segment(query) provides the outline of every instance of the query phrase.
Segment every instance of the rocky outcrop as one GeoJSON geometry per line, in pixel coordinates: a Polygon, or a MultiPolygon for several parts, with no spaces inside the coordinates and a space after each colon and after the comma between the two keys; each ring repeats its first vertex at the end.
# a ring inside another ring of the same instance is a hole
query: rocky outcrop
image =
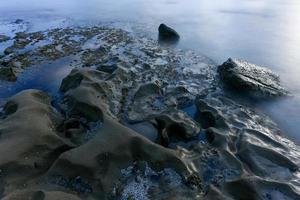
{"type": "Polygon", "coordinates": [[[2,155],[0,161],[1,177],[7,186],[0,183],[2,195],[6,199],[37,197],[47,197],[79,199],[71,194],[76,193],[90,198],[94,198],[99,195],[107,198],[111,195],[120,195],[112,193],[115,187],[120,193],[124,188],[124,183],[117,181],[122,175],[120,170],[128,167],[135,162],[146,161],[155,172],[169,168],[183,177],[182,185],[193,174],[173,149],[168,149],[152,142],[136,132],[120,124],[106,112],[107,106],[97,97],[102,93],[95,88],[89,86],[89,82],[83,81],[65,90],[65,94],[68,99],[65,110],[67,119],[63,118],[50,104],[51,98],[46,94],[36,90],[25,91],[12,98],[5,106],[0,121],[1,144],[0,151],[2,155]],[[86,135],[93,134],[92,139],[87,140],[83,143],[75,142],[66,133],[77,129],[81,131],[77,134],[86,135]],[[93,130],[91,126],[86,128],[90,123],[100,122],[100,126],[93,130]],[[56,188],[54,192],[43,191],[43,188],[56,188]],[[13,146],[15,151],[3,153],[13,146]],[[16,189],[20,184],[25,186],[18,191],[16,189]],[[84,122],[84,128],[79,127],[84,122]],[[39,188],[36,192],[32,188],[39,188]]]}
{"type": "Polygon", "coordinates": [[[218,67],[218,71],[221,78],[227,85],[241,92],[246,92],[257,97],[285,96],[289,93],[280,85],[280,81],[279,76],[274,73],[270,70],[266,68],[255,65],[242,60],[234,59],[229,59],[218,67]]]}
{"type": "Polygon", "coordinates": [[[299,186],[295,180],[299,180],[299,147],[280,135],[280,129],[269,118],[235,102],[227,98],[219,84],[214,65],[202,56],[156,45],[155,41],[135,39],[119,29],[94,28],[63,29],[51,30],[46,33],[20,33],[11,49],[12,53],[1,58],[1,65],[18,69],[38,62],[29,58],[36,57],[40,60],[56,59],[66,56],[72,60],[71,66],[76,67],[62,81],[59,95],[54,101],[44,92],[34,90],[24,91],[11,98],[0,111],[0,199],[86,199],[90,200],[101,199],[200,199],[210,200],[221,199],[299,199],[299,186]],[[26,48],[28,42],[44,40],[50,36],[56,43],[43,45],[31,50],[26,48]]]}
{"type": "Polygon", "coordinates": [[[81,200],[81,198],[76,196],[77,195],[69,194],[64,192],[56,191],[50,191],[50,192],[42,190],[36,190],[38,191],[30,190],[20,190],[3,198],[3,200],[20,200],[24,199],[37,200],[81,200]]]}
{"type": "Polygon", "coordinates": [[[208,149],[199,146],[194,147],[194,151],[199,151],[199,148],[207,153],[210,148],[215,148],[217,156],[211,155],[207,159],[203,159],[201,164],[195,161],[193,165],[201,165],[201,168],[204,173],[204,185],[210,184],[208,191],[207,198],[211,195],[218,195],[212,199],[219,197],[220,193],[225,196],[220,199],[244,199],[245,195],[251,199],[263,199],[266,197],[273,199],[283,198],[292,199],[296,199],[300,197],[299,195],[291,184],[294,178],[298,179],[299,164],[298,159],[299,154],[293,155],[288,152],[293,149],[288,150],[280,136],[278,127],[267,117],[258,115],[253,111],[242,106],[224,97],[220,96],[209,95],[206,97],[200,96],[196,98],[197,115],[196,119],[204,129],[204,141],[210,145],[208,149]],[[210,172],[220,175],[218,180],[206,175],[210,172]],[[218,166],[211,167],[211,163],[219,163],[218,166]],[[222,187],[214,187],[221,183],[223,180],[222,187]],[[226,168],[226,172],[222,171],[226,168]]]}
{"type": "Polygon", "coordinates": [[[56,129],[62,121],[63,117],[50,106],[51,98],[46,94],[40,91],[34,90],[27,90],[11,98],[4,107],[4,112],[0,119],[0,165],[1,177],[0,186],[1,196],[8,194],[13,191],[21,185],[31,184],[29,182],[47,171],[60,154],[72,148],[72,145],[66,141],[57,134],[56,129]]]}
{"type": "Polygon", "coordinates": [[[157,124],[157,128],[158,128],[160,134],[159,143],[163,145],[164,146],[168,146],[172,141],[183,141],[188,140],[194,138],[198,135],[200,131],[200,127],[199,124],[189,117],[185,112],[173,110],[169,110],[164,112],[159,115],[155,116],[154,118],[157,124]]]}
{"type": "MultiPolygon", "coordinates": [[[[109,108],[106,104],[109,103],[104,99],[109,97],[105,95],[104,90],[100,90],[101,81],[94,79],[95,82],[90,81],[97,71],[83,72],[84,78],[79,82],[73,81],[69,78],[64,80],[62,86],[65,96],[68,100],[66,102],[66,115],[74,117],[79,116],[84,118],[88,121],[100,121],[102,124],[100,129],[96,131],[95,137],[84,145],[80,146],[61,155],[48,172],[47,177],[55,182],[56,178],[62,176],[68,180],[78,176],[89,183],[90,187],[93,188],[93,195],[104,192],[108,195],[112,190],[121,174],[120,169],[129,167],[134,161],[145,161],[155,170],[162,170],[165,168],[171,168],[188,179],[191,173],[175,151],[163,147],[152,142],[136,132],[122,125],[116,121],[112,113],[108,112],[109,108]],[[66,83],[76,83],[72,86],[66,83]]],[[[76,76],[74,76],[75,71],[73,71],[70,76],[77,80],[76,76]]],[[[139,129],[134,129],[136,130],[143,131],[139,129]]],[[[78,70],[76,73],[80,73],[78,70]]]]}
{"type": "Polygon", "coordinates": [[[4,42],[10,39],[11,38],[5,35],[1,35],[0,33],[0,43],[3,42],[4,42]]]}
{"type": "Polygon", "coordinates": [[[179,34],[173,29],[164,24],[160,24],[159,29],[158,27],[159,35],[159,40],[163,42],[173,42],[171,41],[175,42],[179,40],[180,38],[179,34]]]}

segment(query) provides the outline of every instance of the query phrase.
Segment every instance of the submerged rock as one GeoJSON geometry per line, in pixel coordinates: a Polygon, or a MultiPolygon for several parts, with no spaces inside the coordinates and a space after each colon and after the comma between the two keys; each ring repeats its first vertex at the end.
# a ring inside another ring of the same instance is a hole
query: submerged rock
{"type": "Polygon", "coordinates": [[[21,34],[12,47],[13,53],[0,60],[3,66],[18,70],[26,66],[40,66],[38,61],[53,60],[75,54],[72,72],[63,80],[60,89],[60,96],[53,105],[48,94],[34,90],[23,92],[9,100],[0,111],[0,197],[4,199],[141,199],[203,199],[207,200],[224,199],[299,199],[299,148],[288,140],[281,137],[279,128],[267,117],[236,103],[225,97],[215,72],[215,65],[198,55],[156,45],[156,41],[141,40],[133,38],[121,30],[96,28],[88,28],[51,30],[42,34],[46,38],[54,38],[54,44],[37,45],[34,49],[27,48],[35,41],[41,41],[39,33],[29,33],[37,39],[24,40],[21,34]],[[187,109],[192,108],[194,113],[187,114],[187,109]],[[93,45],[95,41],[102,46],[93,45]],[[29,58],[39,57],[36,61],[29,58]]]}
{"type": "MultiPolygon", "coordinates": [[[[65,87],[64,93],[68,100],[65,111],[68,116],[80,116],[89,121],[98,116],[103,123],[102,127],[96,130],[98,133],[93,140],[87,143],[65,153],[63,153],[46,175],[51,179],[54,177],[61,176],[66,177],[63,179],[69,179],[75,176],[80,176],[85,180],[87,180],[95,192],[105,192],[105,196],[107,196],[120,176],[120,169],[125,168],[135,161],[147,161],[154,169],[159,170],[168,167],[173,169],[182,175],[188,175],[189,173],[185,165],[173,150],[165,148],[154,143],[147,139],[141,135],[148,135],[150,140],[156,134],[152,127],[145,123],[138,126],[132,127],[132,130],[120,124],[109,112],[109,107],[104,99],[104,90],[100,88],[101,83],[99,79],[96,79],[95,74],[100,72],[96,71],[83,72],[83,78],[80,83],[76,83],[74,87],[65,87]],[[134,130],[142,132],[145,131],[145,125],[149,128],[148,133],[137,134],[134,130]]],[[[113,99],[113,97],[106,96],[105,98],[113,99]]],[[[72,122],[72,126],[77,124],[72,122]]]]}
{"type": "Polygon", "coordinates": [[[259,97],[284,96],[289,93],[280,85],[280,81],[279,76],[270,70],[266,68],[258,66],[242,60],[236,59],[231,59],[231,58],[218,67],[218,71],[221,78],[227,85],[237,90],[238,91],[247,92],[254,96],[259,97]]]}
{"type": "Polygon", "coordinates": [[[178,33],[173,29],[164,24],[161,24],[158,29],[159,33],[159,40],[163,42],[164,41],[168,42],[169,41],[174,41],[174,42],[178,41],[180,37],[178,33]]]}
{"type": "Polygon", "coordinates": [[[20,24],[24,22],[25,21],[21,19],[17,19],[13,22],[16,24],[20,24]]]}
{"type": "Polygon", "coordinates": [[[0,66],[0,80],[11,81],[16,81],[17,79],[16,75],[13,69],[9,67],[6,67],[0,66]]]}
{"type": "Polygon", "coordinates": [[[0,43],[3,42],[4,42],[10,39],[11,38],[5,35],[1,35],[0,33],[0,43]]]}

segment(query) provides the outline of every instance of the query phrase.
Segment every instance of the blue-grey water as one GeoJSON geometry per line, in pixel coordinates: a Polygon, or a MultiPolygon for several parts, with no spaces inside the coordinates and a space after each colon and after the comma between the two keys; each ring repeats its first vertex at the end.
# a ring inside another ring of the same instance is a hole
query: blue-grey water
{"type": "MultiPolygon", "coordinates": [[[[229,57],[241,58],[257,64],[269,67],[281,76],[283,84],[293,93],[294,97],[277,101],[261,103],[257,106],[272,117],[281,127],[287,135],[297,143],[300,144],[300,25],[300,0],[294,0],[183,0],[103,0],[0,0],[0,34],[12,35],[18,31],[36,31],[51,28],[75,25],[112,24],[133,32],[142,32],[149,37],[156,38],[158,25],[162,22],[169,24],[181,34],[181,40],[177,48],[190,49],[204,54],[216,61],[217,63],[221,63],[229,57]],[[26,22],[19,25],[11,24],[17,19],[21,19],[26,22]]],[[[48,82],[33,78],[26,82],[26,87],[33,87],[42,88],[54,80],[48,82]]],[[[0,44],[0,51],[9,43],[0,44]]],[[[40,77],[41,72],[35,77],[40,77]]],[[[16,88],[22,89],[22,85],[16,88]]]]}

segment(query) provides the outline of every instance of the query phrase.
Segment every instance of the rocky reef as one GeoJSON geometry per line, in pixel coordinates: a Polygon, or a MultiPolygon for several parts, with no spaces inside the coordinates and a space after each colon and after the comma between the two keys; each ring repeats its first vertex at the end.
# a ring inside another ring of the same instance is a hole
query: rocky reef
{"type": "MultiPolygon", "coordinates": [[[[202,199],[206,200],[225,199],[251,200],[300,199],[300,178],[299,174],[300,156],[299,147],[289,140],[283,137],[280,130],[274,122],[266,116],[236,102],[226,96],[219,81],[217,65],[206,57],[190,52],[160,46],[154,41],[148,39],[135,37],[125,31],[102,27],[83,27],[79,28],[58,29],[33,33],[20,33],[14,39],[13,45],[7,48],[4,55],[0,60],[3,67],[12,68],[17,78],[25,70],[66,57],[70,58],[73,69],[61,82],[57,95],[53,96],[39,90],[25,90],[8,99],[0,112],[0,197],[5,200],[22,199],[136,199],[202,199]]],[[[273,95],[275,91],[264,85],[255,84],[259,91],[273,95]]],[[[4,76],[3,80],[13,81],[4,76]]]]}
{"type": "Polygon", "coordinates": [[[239,92],[244,92],[249,94],[255,97],[266,97],[285,96],[289,93],[281,86],[279,76],[270,70],[266,68],[258,66],[242,60],[236,59],[231,59],[231,58],[218,67],[218,71],[222,80],[229,86],[235,89],[239,92]]]}

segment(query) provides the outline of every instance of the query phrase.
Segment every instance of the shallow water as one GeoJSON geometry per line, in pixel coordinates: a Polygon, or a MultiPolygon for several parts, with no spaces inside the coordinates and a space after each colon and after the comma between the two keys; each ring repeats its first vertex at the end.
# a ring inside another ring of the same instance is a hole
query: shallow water
{"type": "Polygon", "coordinates": [[[18,81],[15,83],[0,82],[0,104],[3,104],[7,98],[23,90],[30,89],[39,89],[44,91],[52,95],[52,96],[56,96],[59,87],[61,82],[60,81],[69,74],[72,68],[70,62],[70,57],[65,57],[54,62],[50,64],[43,64],[38,66],[32,67],[27,70],[18,77],[18,81]]]}
{"type": "MultiPolygon", "coordinates": [[[[13,35],[14,32],[23,31],[33,31],[72,25],[98,24],[109,23],[133,32],[139,32],[156,39],[156,30],[159,23],[164,22],[174,27],[181,35],[181,40],[178,46],[184,49],[191,49],[205,54],[220,63],[230,57],[238,57],[260,65],[269,66],[281,75],[284,85],[296,96],[289,99],[259,104],[258,106],[270,115],[285,131],[287,135],[295,140],[295,142],[300,143],[300,137],[298,133],[300,121],[300,76],[300,55],[300,29],[298,25],[300,21],[300,2],[296,0],[222,0],[217,1],[203,0],[188,0],[184,1],[174,0],[129,0],[115,1],[93,0],[50,0],[2,0],[0,4],[0,34],[13,35]],[[21,24],[10,23],[18,19],[24,19],[21,24]]],[[[29,85],[33,87],[40,88],[43,84],[37,79],[33,78],[29,85]]],[[[56,77],[60,83],[61,76],[56,77]]],[[[21,86],[12,86],[19,88],[21,86]]]]}

